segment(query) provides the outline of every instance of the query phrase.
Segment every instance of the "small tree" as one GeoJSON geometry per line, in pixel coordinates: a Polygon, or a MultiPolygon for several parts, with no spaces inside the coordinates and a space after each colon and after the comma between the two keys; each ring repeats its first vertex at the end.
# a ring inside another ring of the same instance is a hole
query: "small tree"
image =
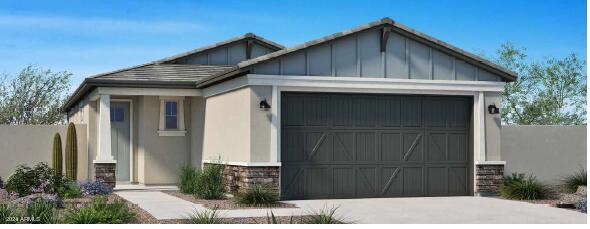
{"type": "Polygon", "coordinates": [[[577,55],[571,54],[564,58],[548,58],[539,62],[527,61],[526,49],[522,47],[517,47],[511,43],[505,43],[497,51],[496,63],[517,72],[519,76],[517,80],[506,84],[503,99],[502,122],[508,124],[531,125],[577,125],[586,123],[586,78],[584,61],[580,60],[577,55]]]}
{"type": "Polygon", "coordinates": [[[52,160],[52,167],[54,171],[55,175],[61,175],[63,171],[63,166],[62,147],[61,138],[59,133],[55,133],[53,141],[52,160]]]}
{"type": "Polygon", "coordinates": [[[30,65],[25,68],[15,77],[6,76],[0,77],[0,124],[11,124],[15,125],[30,124],[59,124],[65,122],[65,115],[59,110],[66,100],[69,87],[69,82],[71,74],[67,72],[54,72],[30,65]]]}

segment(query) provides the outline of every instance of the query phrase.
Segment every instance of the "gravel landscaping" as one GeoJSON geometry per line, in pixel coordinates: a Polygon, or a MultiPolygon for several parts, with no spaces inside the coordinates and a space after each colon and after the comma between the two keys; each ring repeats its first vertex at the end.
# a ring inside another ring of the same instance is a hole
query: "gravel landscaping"
{"type": "Polygon", "coordinates": [[[250,209],[255,208],[253,209],[280,208],[298,208],[294,204],[279,202],[272,204],[268,206],[255,206],[240,204],[235,203],[232,199],[211,200],[201,199],[196,197],[192,195],[186,194],[176,191],[161,191],[167,194],[171,195],[196,204],[201,204],[205,207],[211,209],[227,210],[232,209],[250,209]]]}

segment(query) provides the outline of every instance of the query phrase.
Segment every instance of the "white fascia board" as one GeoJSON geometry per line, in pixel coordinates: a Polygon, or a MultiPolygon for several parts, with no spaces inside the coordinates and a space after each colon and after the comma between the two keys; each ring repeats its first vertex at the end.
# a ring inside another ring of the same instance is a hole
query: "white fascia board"
{"type": "MultiPolygon", "coordinates": [[[[294,76],[272,75],[265,75],[247,74],[247,85],[260,85],[286,87],[313,88],[324,89],[336,88],[337,89],[345,88],[350,89],[363,89],[367,93],[378,91],[386,92],[388,90],[399,90],[424,94],[424,91],[437,92],[445,91],[452,92],[479,92],[483,91],[500,92],[504,90],[505,82],[477,81],[436,80],[397,79],[381,78],[364,78],[316,76],[294,76]]],[[[317,90],[321,92],[327,90],[317,90]]]]}
{"type": "Polygon", "coordinates": [[[134,96],[138,95],[157,96],[202,96],[202,93],[200,89],[183,89],[161,88],[138,88],[116,87],[97,87],[97,94],[104,95],[121,95],[134,96]]]}

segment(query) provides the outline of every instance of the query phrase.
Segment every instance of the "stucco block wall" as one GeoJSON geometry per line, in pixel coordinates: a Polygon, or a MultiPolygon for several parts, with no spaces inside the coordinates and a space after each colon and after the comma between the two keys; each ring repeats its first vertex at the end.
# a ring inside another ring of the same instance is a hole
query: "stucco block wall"
{"type": "Polygon", "coordinates": [[[501,131],[502,127],[501,122],[501,114],[489,114],[488,109],[488,105],[494,105],[499,108],[501,107],[501,92],[485,92],[484,95],[485,96],[484,101],[485,126],[486,142],[486,159],[489,161],[498,161],[505,160],[501,158],[501,131]]]}
{"type": "MultiPolygon", "coordinates": [[[[65,150],[66,137],[67,133],[67,125],[0,125],[0,158],[0,175],[5,181],[13,172],[17,165],[24,164],[32,166],[40,162],[47,162],[51,167],[53,137],[56,132],[61,135],[63,149],[65,150]]],[[[86,136],[86,130],[87,126],[82,124],[77,124],[76,129],[78,144],[78,171],[77,176],[79,180],[86,180],[88,177],[87,159],[86,136]]],[[[64,153],[64,173],[65,171],[65,151],[64,153]]]]}
{"type": "Polygon", "coordinates": [[[506,161],[505,174],[520,173],[534,174],[540,180],[547,183],[557,183],[562,176],[570,174],[576,171],[580,168],[586,168],[587,160],[587,138],[586,125],[582,126],[503,126],[502,132],[501,158],[506,161]]]}
{"type": "Polygon", "coordinates": [[[206,98],[206,105],[204,131],[203,154],[203,160],[219,160],[234,162],[250,162],[250,143],[251,101],[250,97],[251,93],[250,88],[243,88],[237,90],[206,98]]]}

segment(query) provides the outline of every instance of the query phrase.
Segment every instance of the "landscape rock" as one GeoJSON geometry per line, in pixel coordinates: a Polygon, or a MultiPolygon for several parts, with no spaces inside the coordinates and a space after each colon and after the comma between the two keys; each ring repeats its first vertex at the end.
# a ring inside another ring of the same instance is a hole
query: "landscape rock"
{"type": "Polygon", "coordinates": [[[561,194],[559,199],[559,203],[564,204],[576,204],[585,199],[586,197],[586,195],[576,194],[578,193],[569,194],[561,194]]]}
{"type": "Polygon", "coordinates": [[[587,194],[587,187],[585,186],[578,186],[576,193],[576,194],[585,195],[587,194]]]}

